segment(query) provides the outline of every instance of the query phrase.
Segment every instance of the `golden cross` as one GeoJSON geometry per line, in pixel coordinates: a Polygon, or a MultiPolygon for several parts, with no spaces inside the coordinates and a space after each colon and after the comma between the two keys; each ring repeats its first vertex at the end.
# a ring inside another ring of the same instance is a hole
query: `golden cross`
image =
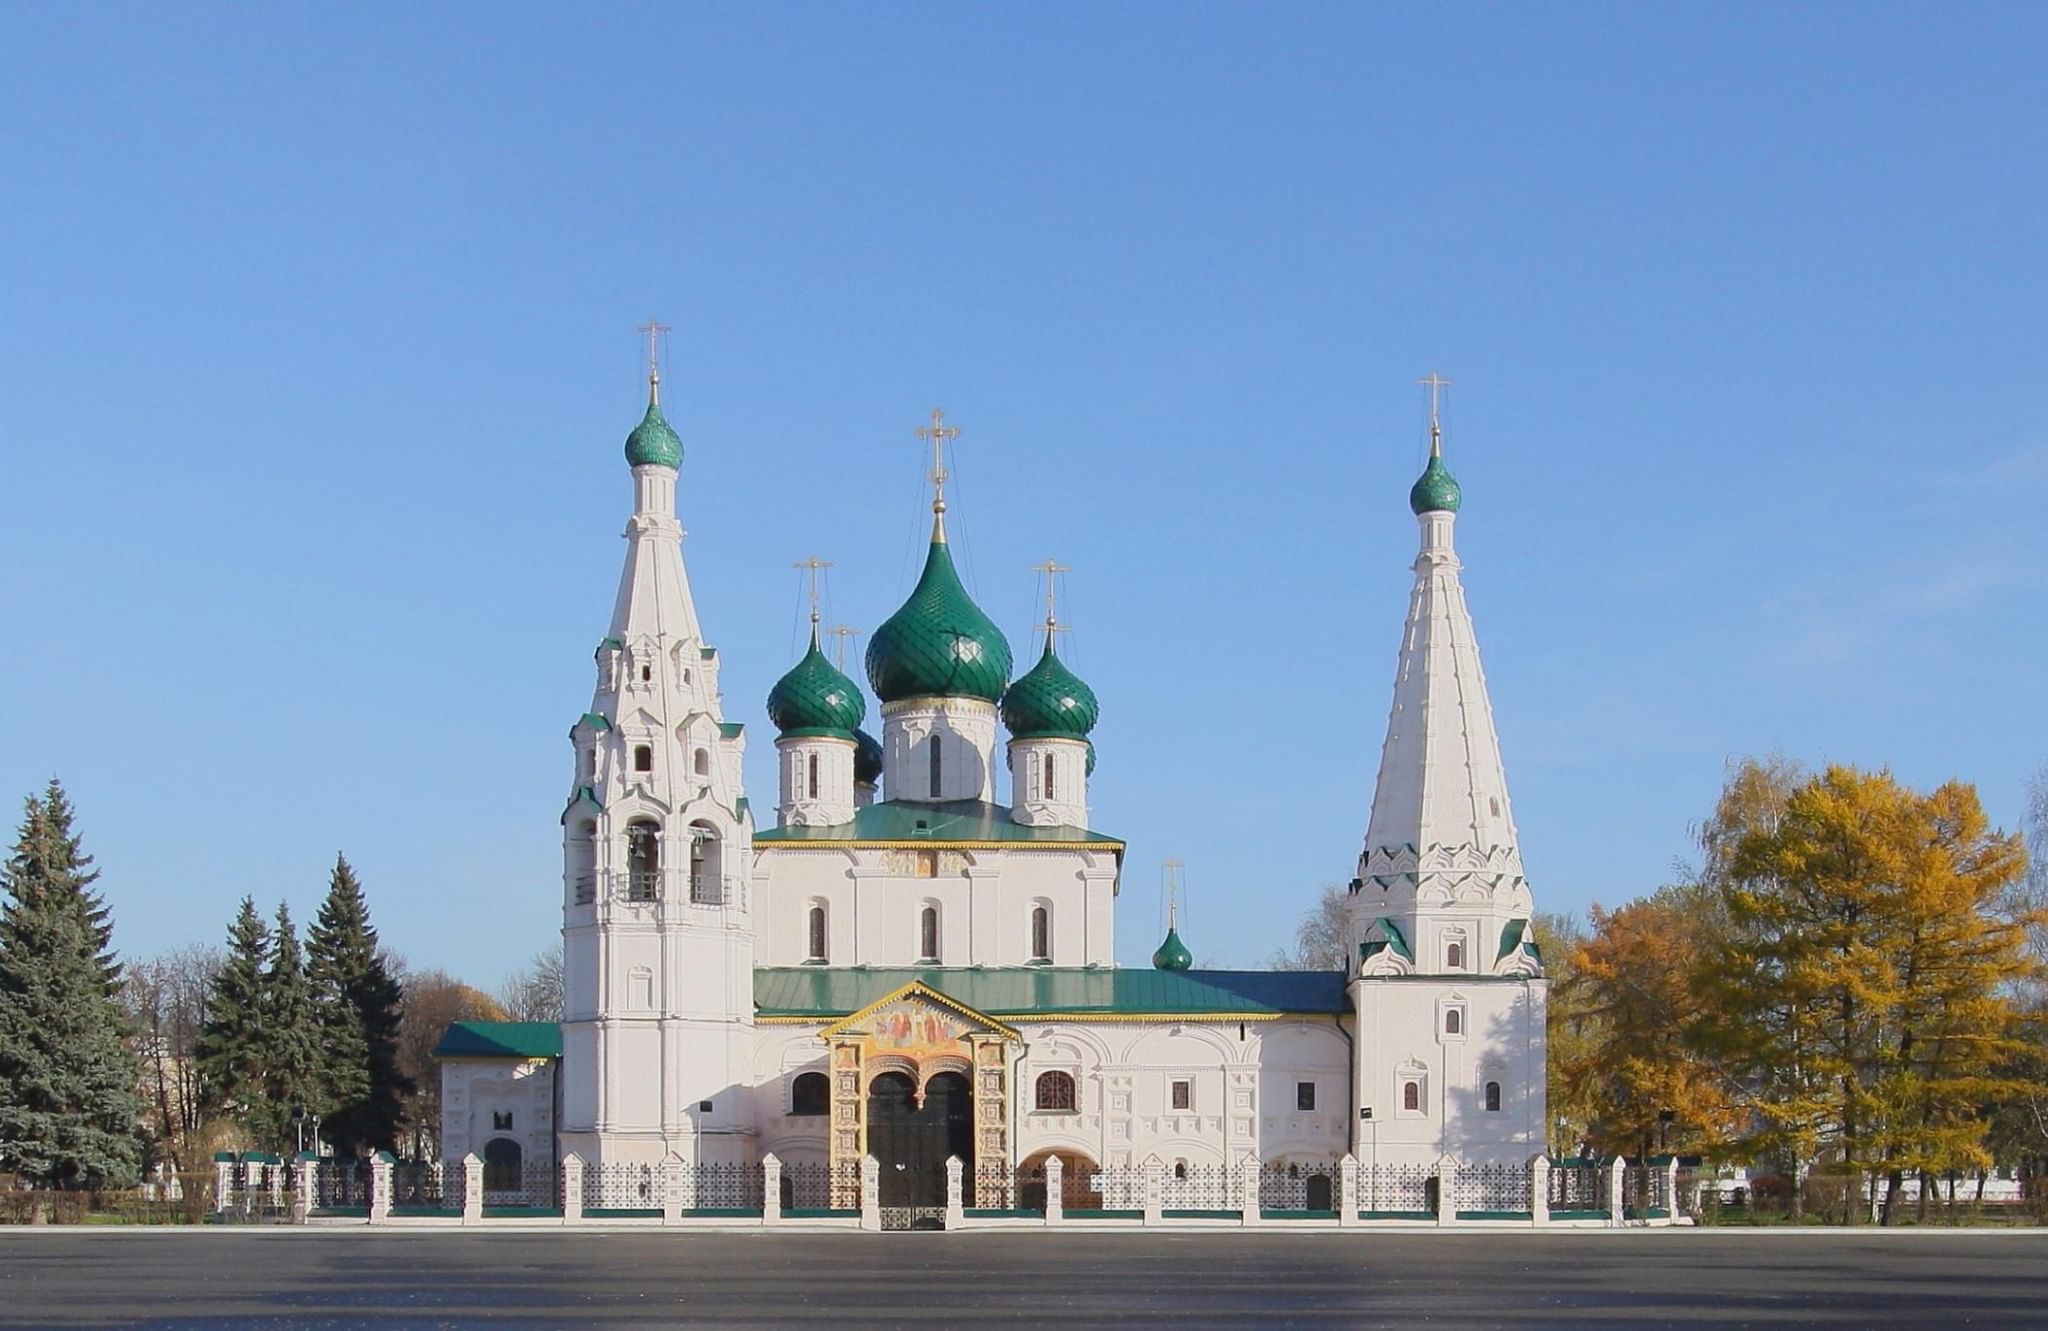
{"type": "Polygon", "coordinates": [[[945,425],[942,408],[932,408],[930,424],[916,430],[916,436],[930,444],[932,452],[932,462],[928,477],[934,487],[934,512],[941,515],[945,510],[943,486],[948,474],[944,468],[943,451],[945,445],[958,437],[960,432],[956,426],[945,425]]]}
{"type": "Polygon", "coordinates": [[[844,625],[837,625],[825,630],[826,634],[836,640],[833,650],[835,668],[844,670],[845,658],[850,642],[861,636],[862,630],[844,625]]]}
{"type": "Polygon", "coordinates": [[[808,571],[810,608],[810,620],[813,630],[813,641],[815,645],[818,624],[820,620],[819,601],[819,579],[821,571],[833,567],[833,563],[813,555],[802,561],[796,562],[793,567],[808,571]]]}
{"type": "Polygon", "coordinates": [[[1032,566],[1032,571],[1043,575],[1045,579],[1045,592],[1046,612],[1045,625],[1049,647],[1054,633],[1069,631],[1066,627],[1057,623],[1055,611],[1055,583],[1057,575],[1072,571],[1070,566],[1059,565],[1051,558],[1043,563],[1032,566]]]}
{"type": "Polygon", "coordinates": [[[1439,408],[1441,390],[1452,382],[1433,371],[1415,382],[1427,388],[1429,400],[1429,420],[1431,439],[1431,457],[1439,456],[1441,432],[1439,408]]]}
{"type": "Polygon", "coordinates": [[[655,320],[651,320],[647,323],[639,326],[636,331],[646,334],[648,344],[648,353],[650,404],[658,404],[659,373],[658,369],[659,355],[658,340],[661,334],[671,331],[670,326],[662,324],[655,320]]]}

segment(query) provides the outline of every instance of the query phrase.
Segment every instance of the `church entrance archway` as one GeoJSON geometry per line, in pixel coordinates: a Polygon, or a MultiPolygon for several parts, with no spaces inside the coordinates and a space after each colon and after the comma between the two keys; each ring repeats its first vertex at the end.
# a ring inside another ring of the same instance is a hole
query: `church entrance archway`
{"type": "Polygon", "coordinates": [[[966,1077],[956,1072],[940,1072],[927,1078],[921,1093],[909,1075],[891,1070],[873,1077],[868,1090],[868,1147],[879,1166],[878,1197],[883,1229],[943,1228],[947,1195],[947,1160],[956,1156],[963,1162],[963,1205],[973,1205],[974,1147],[971,1087],[966,1077]]]}

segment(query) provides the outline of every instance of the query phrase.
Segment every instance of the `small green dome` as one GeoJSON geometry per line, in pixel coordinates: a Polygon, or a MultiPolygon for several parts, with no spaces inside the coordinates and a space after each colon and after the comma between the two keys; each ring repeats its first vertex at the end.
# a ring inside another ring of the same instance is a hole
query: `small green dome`
{"type": "Polygon", "coordinates": [[[1426,512],[1437,511],[1455,513],[1459,510],[1462,500],[1460,487],[1443,462],[1441,456],[1433,453],[1424,472],[1411,488],[1410,497],[1411,510],[1418,516],[1426,512]]]}
{"type": "Polygon", "coordinates": [[[1192,966],[1193,956],[1179,936],[1176,928],[1170,926],[1165,938],[1151,958],[1155,969],[1169,971],[1186,971],[1192,966]]]}
{"type": "Polygon", "coordinates": [[[1098,720],[1099,704],[1091,689],[1064,665],[1055,653],[1049,636],[1039,663],[1012,684],[1002,696],[1001,717],[1015,739],[1048,738],[1085,739],[1098,720]]]}
{"type": "Polygon", "coordinates": [[[856,728],[853,733],[855,743],[854,772],[856,785],[878,785],[883,772],[883,749],[879,740],[865,730],[856,728]]]}
{"type": "Polygon", "coordinates": [[[1091,778],[1096,766],[1096,750],[1092,740],[1086,741],[1086,752],[1085,775],[1091,778]]]}
{"type": "Polygon", "coordinates": [[[625,447],[625,456],[630,466],[655,465],[678,468],[682,457],[682,445],[678,436],[665,420],[656,401],[650,401],[644,418],[629,434],[625,447]]]}
{"type": "Polygon", "coordinates": [[[872,689],[883,703],[921,696],[972,697],[995,703],[1001,698],[1013,664],[1010,647],[999,629],[973,602],[961,584],[942,534],[935,534],[921,578],[906,603],[873,632],[866,654],[866,667],[872,689]]]}
{"type": "Polygon", "coordinates": [[[785,737],[815,735],[854,739],[856,730],[865,715],[865,700],[851,680],[833,666],[820,651],[814,629],[809,649],[805,656],[773,686],[766,702],[769,719],[785,737]]]}

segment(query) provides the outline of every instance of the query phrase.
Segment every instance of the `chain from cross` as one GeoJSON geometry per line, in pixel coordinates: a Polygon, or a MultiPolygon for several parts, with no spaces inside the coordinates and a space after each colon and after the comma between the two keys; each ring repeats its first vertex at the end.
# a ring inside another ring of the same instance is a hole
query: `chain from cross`
{"type": "Polygon", "coordinates": [[[795,563],[792,567],[808,571],[810,611],[810,621],[813,627],[814,635],[820,620],[820,572],[834,566],[832,561],[826,561],[814,555],[795,563]]]}
{"type": "Polygon", "coordinates": [[[659,336],[672,330],[670,326],[660,323],[656,320],[651,320],[647,323],[639,326],[635,330],[646,335],[648,344],[648,367],[650,391],[650,401],[658,404],[659,364],[659,336]]]}
{"type": "Polygon", "coordinates": [[[934,512],[944,512],[943,484],[949,476],[944,467],[944,446],[959,436],[960,432],[957,427],[945,424],[942,409],[936,407],[932,409],[929,426],[918,427],[915,433],[919,439],[928,443],[932,452],[931,468],[927,476],[934,488],[934,512]]]}
{"type": "Polygon", "coordinates": [[[844,670],[846,653],[851,642],[861,636],[862,630],[846,625],[835,625],[823,631],[835,640],[833,648],[834,664],[837,669],[844,670]]]}

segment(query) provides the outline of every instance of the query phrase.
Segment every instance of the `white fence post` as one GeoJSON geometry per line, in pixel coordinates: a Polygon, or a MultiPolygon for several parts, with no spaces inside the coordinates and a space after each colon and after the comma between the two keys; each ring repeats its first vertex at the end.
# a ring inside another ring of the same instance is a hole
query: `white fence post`
{"type": "Polygon", "coordinates": [[[1347,1154],[1339,1161],[1338,1192],[1338,1218],[1340,1226],[1349,1227],[1359,1223],[1359,1164],[1355,1156],[1347,1154]]]}
{"type": "Polygon", "coordinates": [[[561,1167],[562,1187],[562,1211],[564,1224],[573,1224],[582,1221],[584,1208],[584,1185],[585,1163],[580,1154],[572,1151],[564,1157],[561,1167]]]}
{"type": "Polygon", "coordinates": [[[948,1230],[962,1229],[964,1222],[963,1189],[964,1163],[956,1156],[948,1158],[945,1169],[947,1181],[945,1225],[948,1230]]]}
{"type": "Polygon", "coordinates": [[[477,1153],[471,1152],[463,1157],[461,1164],[463,1187],[463,1222],[467,1224],[481,1221],[484,1203],[484,1161],[477,1153]]]}
{"type": "Polygon", "coordinates": [[[1241,1225],[1254,1226],[1261,1222],[1260,1190],[1261,1174],[1257,1158],[1249,1155],[1239,1162],[1238,1170],[1241,1225]]]}
{"type": "Polygon", "coordinates": [[[219,1212],[227,1210],[234,1192],[233,1181],[235,1166],[235,1156],[228,1152],[219,1152],[214,1155],[215,1183],[215,1210],[219,1212]]]}
{"type": "Polygon", "coordinates": [[[1062,1224],[1064,1218],[1063,1197],[1063,1163],[1058,1155],[1048,1155],[1045,1162],[1044,1201],[1045,1224],[1050,1225],[1062,1224]]]}
{"type": "Polygon", "coordinates": [[[368,1210],[368,1221],[373,1224],[389,1219],[392,1203],[394,1158],[387,1152],[379,1150],[370,1154],[370,1194],[368,1210]]]}
{"type": "Polygon", "coordinates": [[[1665,1191],[1667,1216],[1664,1222],[1667,1225],[1676,1225],[1679,1211],[1678,1182],[1679,1165],[1675,1154],[1667,1157],[1666,1167],[1666,1186],[1665,1191]]]}
{"type": "Polygon", "coordinates": [[[315,1197],[317,1158],[307,1151],[295,1157],[292,1168],[294,1172],[293,1205],[293,1222],[300,1224],[308,1224],[315,1197]]]}
{"type": "Polygon", "coordinates": [[[1157,1226],[1162,1220],[1163,1165],[1157,1156],[1151,1156],[1145,1162],[1143,1168],[1143,1223],[1148,1226],[1157,1226]]]}
{"type": "Polygon", "coordinates": [[[660,1170],[662,1197],[663,1224],[673,1224],[680,1221],[684,1207],[685,1177],[684,1162],[678,1153],[670,1152],[662,1162],[660,1170]]]}
{"type": "Polygon", "coordinates": [[[879,1200],[879,1161],[871,1154],[863,1157],[860,1163],[861,1188],[860,1203],[861,1218],[860,1225],[863,1230],[879,1231],[881,1227],[879,1200]]]}
{"type": "Polygon", "coordinates": [[[1611,1225],[1618,1227],[1625,1224],[1625,1194],[1626,1158],[1618,1155],[1611,1162],[1608,1180],[1608,1201],[1611,1225]]]}
{"type": "Polygon", "coordinates": [[[781,1192],[782,1164],[778,1156],[771,1152],[763,1156],[761,1163],[763,1186],[762,1219],[764,1225],[777,1224],[781,1219],[781,1192]]]}
{"type": "Polygon", "coordinates": [[[1531,1217],[1533,1226],[1546,1226],[1549,1222],[1549,1204],[1548,1200],[1550,1164],[1547,1154],[1537,1153],[1529,1162],[1531,1186],[1531,1217]]]}
{"type": "Polygon", "coordinates": [[[1449,1225],[1455,1221],[1457,1208],[1456,1192],[1459,1164],[1454,1158],[1447,1154],[1440,1157],[1436,1164],[1437,1191],[1435,1223],[1439,1226],[1449,1225]]]}

